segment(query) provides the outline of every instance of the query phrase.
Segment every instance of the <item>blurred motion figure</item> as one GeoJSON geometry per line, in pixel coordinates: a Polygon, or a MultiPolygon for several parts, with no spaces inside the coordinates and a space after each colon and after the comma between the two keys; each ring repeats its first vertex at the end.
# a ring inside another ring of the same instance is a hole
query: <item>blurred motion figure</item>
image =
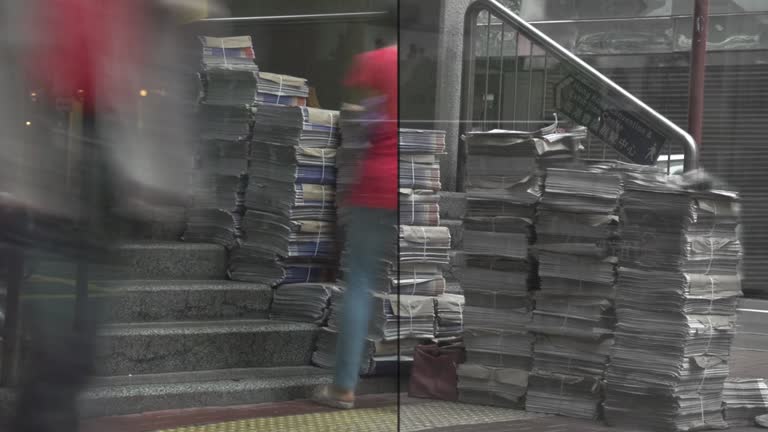
{"type": "MultiPolygon", "coordinates": [[[[0,142],[0,247],[54,252],[77,263],[78,282],[87,281],[88,265],[108,247],[107,227],[110,213],[150,222],[164,205],[183,205],[191,153],[187,147],[193,135],[189,107],[196,94],[187,91],[182,77],[187,71],[177,25],[182,18],[188,20],[225,12],[215,0],[10,0],[0,3],[0,22],[4,31],[0,43],[0,127],[4,132],[0,142]],[[63,140],[52,131],[57,123],[62,123],[60,105],[80,107],[81,119],[71,118],[69,135],[63,140]]],[[[25,316],[25,327],[31,335],[22,365],[16,416],[8,422],[14,432],[75,432],[78,428],[77,398],[93,369],[94,316],[86,305],[78,305],[75,323],[44,325],[48,316],[25,316]]]]}
{"type": "Polygon", "coordinates": [[[375,288],[381,259],[396,247],[396,231],[398,200],[398,60],[397,34],[398,10],[394,4],[380,23],[385,29],[386,36],[376,40],[377,49],[357,56],[345,80],[345,84],[351,91],[357,105],[379,111],[370,116],[378,119],[369,131],[370,146],[359,168],[358,179],[348,198],[342,205],[348,207],[350,216],[345,235],[347,244],[349,272],[341,317],[341,326],[337,344],[334,384],[317,389],[314,400],[324,405],[344,409],[353,408],[371,309],[371,293],[375,288]]]}

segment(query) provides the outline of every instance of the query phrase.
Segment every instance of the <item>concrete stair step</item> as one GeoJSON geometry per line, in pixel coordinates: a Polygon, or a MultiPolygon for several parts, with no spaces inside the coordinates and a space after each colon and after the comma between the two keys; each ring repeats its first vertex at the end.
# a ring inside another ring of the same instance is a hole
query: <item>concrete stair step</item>
{"type": "MultiPolygon", "coordinates": [[[[220,407],[285,401],[310,398],[315,386],[332,382],[332,372],[310,366],[288,367],[217,370],[180,373],[157,374],[140,376],[97,378],[82,396],[80,403],[82,417],[96,417],[133,414],[144,412],[204,407],[220,407]]],[[[360,394],[394,393],[398,390],[396,377],[363,378],[359,390],[360,394]]]]}
{"type": "Polygon", "coordinates": [[[187,210],[185,207],[173,206],[163,206],[165,207],[153,209],[152,213],[146,215],[140,220],[126,215],[131,213],[120,208],[113,209],[114,213],[111,230],[118,238],[136,240],[140,239],[145,240],[159,240],[178,241],[181,237],[186,227],[187,217],[187,210]]]}
{"type": "Polygon", "coordinates": [[[224,321],[112,324],[102,327],[97,337],[96,376],[114,376],[240,368],[289,366],[300,366],[309,365],[315,340],[319,329],[315,325],[264,320],[230,320],[224,321]]]}
{"type": "Polygon", "coordinates": [[[161,280],[190,280],[213,279],[226,279],[226,271],[227,255],[226,251],[222,246],[210,244],[177,242],[139,242],[121,244],[114,249],[114,268],[96,268],[91,279],[161,280]]]}
{"type": "Polygon", "coordinates": [[[240,319],[267,319],[272,296],[272,289],[265,285],[222,280],[208,281],[143,281],[109,282],[95,285],[99,291],[91,297],[94,307],[107,323],[115,323],[186,321],[240,319]]]}
{"type": "MultiPolygon", "coordinates": [[[[226,279],[227,252],[224,247],[212,244],[165,241],[142,241],[118,244],[105,256],[103,262],[92,264],[89,268],[89,280],[219,280],[226,279]]],[[[47,256],[32,256],[29,263],[34,277],[51,279],[61,281],[62,287],[66,285],[73,286],[77,268],[73,261],[47,256]]]]}

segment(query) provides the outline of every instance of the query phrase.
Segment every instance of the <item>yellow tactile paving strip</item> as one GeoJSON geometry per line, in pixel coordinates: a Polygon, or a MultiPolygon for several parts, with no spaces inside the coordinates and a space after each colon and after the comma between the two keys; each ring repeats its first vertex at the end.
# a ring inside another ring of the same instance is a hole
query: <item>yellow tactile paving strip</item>
{"type": "Polygon", "coordinates": [[[370,432],[391,432],[397,430],[397,407],[362,409],[276,417],[269,417],[241,420],[201,426],[183,427],[178,429],[159,431],[160,432],[333,432],[345,432],[349,431],[370,432]]]}
{"type": "Polygon", "coordinates": [[[429,402],[425,403],[402,405],[399,409],[395,406],[383,408],[360,409],[288,416],[247,419],[222,423],[163,430],[158,432],[391,432],[398,431],[398,416],[400,423],[399,431],[406,432],[428,431],[432,429],[452,426],[471,425],[530,419],[542,416],[523,411],[446,402],[429,402]]]}

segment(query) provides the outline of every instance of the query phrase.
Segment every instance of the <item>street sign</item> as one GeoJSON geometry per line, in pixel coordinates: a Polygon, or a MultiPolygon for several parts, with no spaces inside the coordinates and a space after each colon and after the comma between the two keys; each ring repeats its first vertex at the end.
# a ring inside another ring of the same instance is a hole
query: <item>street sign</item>
{"type": "Polygon", "coordinates": [[[649,165],[655,164],[666,143],[666,136],[624,108],[608,95],[600,93],[572,75],[568,76],[558,83],[555,88],[556,101],[555,105],[558,110],[578,124],[587,127],[590,132],[605,142],[631,161],[638,164],[649,165]]]}

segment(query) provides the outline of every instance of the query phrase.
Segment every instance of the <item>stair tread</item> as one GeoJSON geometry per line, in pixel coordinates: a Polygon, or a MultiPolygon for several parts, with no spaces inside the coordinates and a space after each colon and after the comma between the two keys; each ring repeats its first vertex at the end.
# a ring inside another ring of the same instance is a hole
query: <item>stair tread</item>
{"type": "Polygon", "coordinates": [[[145,249],[149,249],[153,248],[158,249],[162,248],[187,249],[202,249],[213,250],[217,251],[226,249],[223,246],[211,243],[200,243],[177,241],[167,240],[169,241],[155,240],[140,240],[136,241],[127,241],[119,242],[113,247],[116,249],[136,249],[140,248],[145,249]]]}
{"type": "Polygon", "coordinates": [[[312,366],[285,366],[283,367],[249,368],[161,373],[126,376],[100,377],[93,378],[89,387],[91,391],[107,387],[115,387],[138,386],[149,387],[153,386],[164,387],[171,385],[182,385],[225,382],[256,381],[289,379],[326,377],[332,374],[332,371],[312,366]]]}
{"type": "Polygon", "coordinates": [[[263,284],[216,279],[208,280],[156,280],[149,279],[145,280],[105,280],[96,282],[99,287],[111,292],[154,291],[216,291],[239,290],[270,291],[273,289],[267,285],[263,284]]]}
{"type": "Polygon", "coordinates": [[[317,326],[313,324],[270,320],[266,319],[251,319],[249,320],[221,320],[199,321],[159,322],[127,323],[106,324],[100,330],[100,336],[160,335],[202,334],[206,333],[210,334],[223,333],[248,332],[295,331],[311,331],[318,330],[317,326]]]}

